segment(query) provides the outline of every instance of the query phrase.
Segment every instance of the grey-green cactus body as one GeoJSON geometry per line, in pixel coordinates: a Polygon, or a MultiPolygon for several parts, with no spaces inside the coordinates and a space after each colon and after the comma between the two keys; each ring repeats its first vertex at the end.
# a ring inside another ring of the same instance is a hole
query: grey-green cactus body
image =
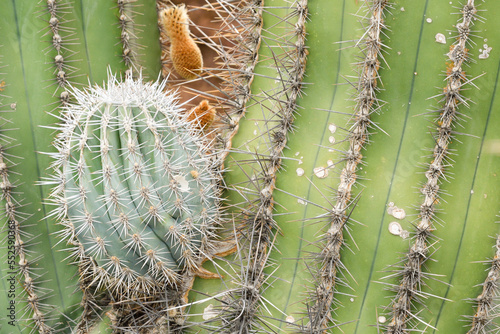
{"type": "Polygon", "coordinates": [[[203,241],[210,237],[220,217],[216,187],[217,173],[209,153],[209,147],[203,135],[186,121],[174,95],[164,92],[164,85],[157,83],[144,84],[129,77],[121,84],[112,75],[106,88],[96,87],[84,92],[74,90],[76,103],[64,109],[62,127],[55,144],[58,149],[55,165],[56,173],[55,181],[58,185],[51,196],[59,206],[55,211],[66,227],[64,234],[68,241],[78,247],[75,254],[78,258],[87,258],[92,264],[89,274],[95,283],[118,289],[136,287],[141,289],[176,283],[178,272],[198,267],[203,260],[203,241]]]}

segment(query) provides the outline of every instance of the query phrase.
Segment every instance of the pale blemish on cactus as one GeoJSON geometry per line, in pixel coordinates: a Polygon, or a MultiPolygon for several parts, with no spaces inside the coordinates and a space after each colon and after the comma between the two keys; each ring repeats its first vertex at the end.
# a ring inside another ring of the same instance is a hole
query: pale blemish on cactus
{"type": "Polygon", "coordinates": [[[384,278],[398,277],[399,283],[388,285],[397,293],[391,304],[391,318],[386,328],[386,333],[400,333],[405,332],[415,324],[426,324],[414,309],[416,304],[423,304],[421,289],[425,285],[425,281],[433,276],[423,271],[422,266],[429,260],[432,246],[429,241],[433,236],[436,206],[440,199],[440,185],[445,176],[445,170],[451,165],[448,148],[455,134],[454,129],[462,118],[458,109],[460,105],[468,106],[467,99],[461,95],[462,87],[471,82],[467,78],[463,67],[468,59],[468,53],[467,46],[474,18],[477,12],[473,0],[468,0],[462,9],[462,21],[456,24],[458,34],[457,41],[451,46],[448,57],[451,62],[447,72],[447,84],[444,89],[441,108],[436,112],[440,114],[436,120],[437,132],[435,136],[435,146],[433,150],[433,158],[425,174],[427,180],[420,190],[424,198],[419,211],[419,220],[416,226],[414,242],[405,256],[397,266],[396,272],[384,278]]]}
{"type": "MultiPolygon", "coordinates": [[[[189,25],[189,19],[185,5],[174,6],[164,9],[159,12],[159,22],[161,37],[163,39],[167,36],[170,42],[170,47],[168,53],[165,49],[167,48],[166,43],[162,41],[162,60],[168,54],[177,73],[187,80],[195,79],[200,76],[203,66],[203,58],[200,49],[190,34],[189,25]]],[[[163,75],[167,77],[169,72],[165,73],[166,68],[164,66],[163,71],[163,75]]]]}
{"type": "MultiPolygon", "coordinates": [[[[216,232],[221,225],[220,192],[217,183],[220,177],[203,139],[204,134],[185,120],[174,95],[164,91],[165,82],[143,83],[141,77],[135,82],[129,74],[122,84],[110,74],[107,86],[103,88],[96,86],[85,91],[74,89],[75,104],[70,104],[62,110],[60,131],[54,144],[58,152],[53,155],[54,178],[45,183],[54,185],[50,198],[57,207],[52,213],[64,228],[62,234],[69,244],[74,245],[73,256],[80,264],[80,280],[85,288],[101,292],[105,289],[114,303],[124,303],[128,300],[156,300],[149,297],[165,294],[168,289],[178,291],[180,300],[169,301],[179,304],[184,303],[194,277],[215,278],[220,276],[204,269],[201,264],[216,255],[224,255],[232,251],[235,244],[219,242],[216,232]]],[[[166,311],[163,305],[158,314],[166,311]]],[[[121,308],[116,317],[125,310],[121,308]]],[[[117,324],[124,325],[119,318],[117,324]]]]}

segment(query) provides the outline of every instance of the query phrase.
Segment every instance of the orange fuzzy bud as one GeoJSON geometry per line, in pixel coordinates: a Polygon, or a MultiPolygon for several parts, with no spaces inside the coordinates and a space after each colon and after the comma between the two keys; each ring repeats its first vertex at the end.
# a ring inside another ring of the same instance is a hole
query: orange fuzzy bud
{"type": "Polygon", "coordinates": [[[210,126],[213,122],[215,117],[216,111],[214,107],[210,106],[208,100],[202,100],[198,105],[191,109],[187,115],[187,120],[190,122],[194,122],[195,125],[201,129],[204,129],[210,126]]]}
{"type": "Polygon", "coordinates": [[[159,13],[161,29],[166,33],[169,38],[171,43],[170,50],[170,57],[174,67],[178,74],[187,80],[194,79],[200,75],[203,65],[203,60],[201,52],[194,40],[190,35],[187,11],[184,5],[166,8],[159,13]]]}

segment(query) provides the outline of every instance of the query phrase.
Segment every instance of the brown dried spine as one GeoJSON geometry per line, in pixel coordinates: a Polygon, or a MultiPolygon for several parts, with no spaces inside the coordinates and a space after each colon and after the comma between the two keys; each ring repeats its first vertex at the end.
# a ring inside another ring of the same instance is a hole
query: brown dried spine
{"type": "Polygon", "coordinates": [[[170,40],[170,57],[177,73],[187,80],[195,79],[201,75],[203,64],[203,60],[201,52],[194,40],[190,35],[187,10],[184,5],[179,6],[175,6],[164,9],[159,13],[160,21],[160,29],[166,33],[170,40]]]}
{"type": "Polygon", "coordinates": [[[445,161],[448,157],[448,146],[452,139],[453,134],[452,130],[456,125],[459,116],[458,107],[465,99],[461,96],[460,89],[468,82],[462,67],[467,59],[466,43],[468,42],[472,21],[477,11],[474,5],[474,0],[468,0],[462,10],[462,22],[457,23],[458,36],[457,40],[452,46],[448,55],[451,64],[448,68],[447,84],[444,90],[443,105],[439,111],[439,116],[436,122],[437,127],[436,144],[433,150],[433,159],[425,174],[427,181],[421,189],[424,199],[421,205],[419,214],[420,220],[417,225],[415,238],[414,242],[401,265],[401,270],[387,277],[399,276],[399,283],[392,286],[396,294],[392,302],[392,317],[386,329],[386,333],[402,333],[407,331],[409,326],[408,321],[416,319],[417,315],[413,312],[412,307],[416,302],[422,302],[419,298],[421,287],[426,285],[423,280],[429,276],[422,270],[422,266],[429,258],[429,239],[435,229],[433,222],[436,210],[435,206],[439,201],[440,182],[445,172],[445,166],[450,165],[445,161]]]}

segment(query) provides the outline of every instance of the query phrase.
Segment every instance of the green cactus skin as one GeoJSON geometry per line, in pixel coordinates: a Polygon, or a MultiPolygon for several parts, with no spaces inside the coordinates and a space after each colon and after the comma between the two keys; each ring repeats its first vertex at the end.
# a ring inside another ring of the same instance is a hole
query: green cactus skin
{"type": "MultiPolygon", "coordinates": [[[[388,25],[387,38],[382,38],[387,51],[383,53],[386,62],[381,61],[382,70],[378,73],[383,79],[385,89],[376,96],[388,102],[382,109],[382,114],[372,114],[373,125],[386,131],[389,136],[376,129],[365,143],[370,143],[369,148],[363,151],[362,166],[358,167],[353,193],[358,191],[363,194],[356,196],[356,207],[352,204],[349,209],[353,221],[360,221],[364,226],[346,224],[343,230],[345,246],[340,248],[339,255],[344,266],[339,272],[341,277],[327,278],[335,280],[333,304],[323,303],[328,314],[311,308],[313,300],[307,298],[307,291],[314,291],[319,284],[317,266],[311,265],[308,260],[322,258],[324,243],[332,218],[330,214],[335,203],[331,198],[337,195],[335,189],[338,185],[344,159],[344,154],[350,144],[349,136],[352,135],[351,122],[344,122],[336,116],[345,111],[352,111],[355,102],[351,101],[345,102],[349,96],[339,84],[350,71],[348,64],[356,57],[354,49],[345,49],[345,40],[358,41],[366,32],[351,14],[357,13],[362,1],[346,0],[309,2],[310,19],[307,23],[307,46],[310,51],[304,85],[310,83],[303,96],[295,102],[295,95],[290,97],[290,106],[301,108],[299,114],[294,120],[294,131],[283,135],[288,137],[286,148],[281,152],[278,143],[283,137],[274,125],[273,118],[264,112],[271,109],[280,89],[272,90],[286,83],[284,79],[276,77],[274,64],[281,63],[290,69],[295,67],[284,54],[292,45],[282,39],[290,30],[282,29],[285,24],[294,25],[293,4],[305,1],[288,1],[266,0],[264,7],[262,1],[208,0],[203,4],[186,3],[192,13],[216,12],[225,24],[230,21],[242,24],[233,29],[222,29],[197,38],[196,42],[217,50],[221,67],[204,69],[206,76],[198,80],[207,81],[220,75],[224,82],[223,89],[213,86],[206,90],[187,90],[200,98],[209,98],[219,109],[217,125],[227,133],[214,135],[214,158],[219,162],[212,164],[218,169],[221,165],[221,156],[225,156],[229,150],[218,150],[222,147],[230,148],[232,144],[230,139],[240,126],[234,145],[236,154],[231,153],[224,164],[228,171],[221,180],[219,173],[215,173],[219,184],[223,182],[241,193],[245,198],[233,201],[230,195],[227,202],[236,212],[234,224],[227,224],[238,232],[263,231],[267,234],[254,239],[257,246],[253,248],[243,237],[240,241],[237,257],[206,264],[225,274],[222,280],[198,281],[189,294],[189,311],[184,314],[186,293],[191,287],[193,273],[188,272],[202,267],[191,267],[178,251],[170,251],[172,270],[160,277],[162,284],[149,277],[152,272],[150,259],[138,255],[139,261],[132,268],[139,276],[135,292],[124,291],[113,277],[126,267],[115,263],[118,258],[106,260],[103,250],[127,257],[147,251],[141,247],[138,233],[132,243],[124,241],[121,248],[109,250],[106,244],[101,249],[85,235],[86,231],[92,231],[83,225],[94,219],[83,220],[76,198],[81,194],[75,190],[70,193],[60,192],[61,197],[72,198],[79,223],[78,228],[67,219],[63,222],[66,226],[62,233],[65,239],[73,241],[72,253],[76,255],[80,273],[70,280],[70,268],[62,259],[67,252],[51,251],[57,232],[52,219],[46,217],[45,206],[38,205],[46,196],[46,186],[37,197],[29,197],[34,180],[43,176],[48,164],[46,159],[37,160],[40,155],[33,152],[47,151],[54,134],[24,136],[31,125],[34,133],[40,133],[40,125],[54,124],[52,115],[46,115],[46,110],[66,104],[66,99],[60,100],[68,85],[83,85],[88,74],[90,82],[100,81],[106,74],[106,66],[110,65],[113,71],[123,71],[148,66],[142,71],[150,77],[156,77],[158,73],[158,52],[150,52],[157,41],[153,4],[141,0],[106,2],[87,0],[78,1],[46,0],[38,4],[16,0],[4,2],[3,14],[8,18],[0,24],[9,37],[1,42],[8,59],[8,90],[12,85],[16,88],[5,93],[14,97],[6,103],[18,102],[18,109],[12,117],[15,128],[21,128],[19,136],[21,149],[13,148],[14,155],[22,157],[24,165],[34,165],[36,161],[38,170],[28,173],[14,164],[9,170],[15,173],[21,171],[20,187],[12,191],[12,201],[19,200],[21,191],[28,199],[20,203],[30,203],[20,211],[30,210],[34,218],[25,224],[24,219],[18,231],[19,243],[27,246],[26,252],[34,261],[28,260],[29,278],[19,279],[24,294],[19,294],[19,309],[26,313],[18,318],[28,318],[27,327],[33,332],[42,331],[43,324],[36,323],[40,316],[35,307],[41,306],[42,312],[47,324],[65,333],[101,333],[108,332],[123,333],[198,332],[202,333],[224,332],[220,325],[226,321],[236,324],[240,311],[255,310],[255,314],[244,314],[248,322],[238,332],[291,332],[296,329],[308,332],[308,316],[318,313],[319,318],[329,320],[327,332],[374,333],[388,324],[391,320],[377,322],[380,311],[379,306],[387,304],[389,292],[381,284],[372,284],[387,274],[381,272],[390,263],[396,263],[398,254],[408,251],[408,241],[391,235],[386,230],[387,217],[382,213],[386,210],[384,199],[391,200],[396,196],[406,209],[412,204],[419,205],[421,201],[416,193],[413,200],[409,200],[408,192],[396,189],[408,189],[426,179],[425,175],[403,165],[416,152],[421,157],[421,147],[435,145],[428,133],[426,121],[419,117],[408,117],[412,115],[424,113],[428,106],[426,98],[436,93],[430,87],[442,86],[439,75],[443,69],[435,59],[449,51],[448,46],[433,42],[436,31],[444,32],[451,27],[448,12],[458,12],[460,4],[444,2],[400,0],[394,3],[394,15],[384,18],[388,25]],[[252,219],[242,220],[250,208],[263,208],[263,203],[270,200],[273,205],[264,207],[272,214],[273,224],[267,231],[260,229],[252,219]],[[214,310],[224,309],[228,300],[241,292],[247,293],[234,299],[236,308],[229,310],[235,317],[226,319],[227,312],[216,313],[210,321],[201,318],[208,303],[214,304],[214,310]],[[338,157],[334,154],[327,153],[327,149],[339,150],[339,160],[334,161],[328,177],[320,180],[312,173],[312,169],[338,157]],[[49,20],[54,12],[60,23],[59,34],[62,38],[62,47],[49,43],[53,36],[42,33],[51,29],[49,20]],[[260,175],[269,176],[274,173],[276,179],[271,182],[274,191],[255,192],[263,189],[260,175]],[[127,59],[127,45],[135,49],[140,44],[146,45],[148,61],[144,61],[136,49],[131,51],[134,57],[127,59]],[[326,126],[331,123],[338,127],[335,135],[337,147],[328,141],[329,130],[326,126]],[[45,12],[44,19],[37,25],[32,23],[36,10],[45,12]],[[246,51],[236,52],[234,58],[227,51],[234,47],[236,51],[241,43],[247,46],[246,51]],[[133,11],[141,14],[122,21],[120,13],[133,11]],[[270,160],[269,151],[273,153],[274,167],[281,167],[268,173],[270,160]],[[40,8],[52,3],[57,3],[58,12],[40,8]],[[148,288],[152,294],[147,298],[142,298],[140,288],[148,288]],[[409,32],[422,22],[421,36],[409,32]],[[303,154],[299,165],[305,173],[300,177],[295,171],[299,159],[303,154]],[[246,66],[238,67],[235,63],[248,55],[246,66]],[[78,283],[84,294],[70,294],[78,283]],[[25,122],[28,109],[36,117],[25,122]],[[30,295],[30,278],[37,278],[33,283],[34,289],[30,295]],[[129,306],[122,298],[125,293],[130,295],[129,306]],[[134,32],[135,37],[128,39],[124,32],[134,32]],[[224,36],[224,40],[217,46],[219,33],[224,36]],[[247,11],[247,15],[240,16],[242,7],[247,11]],[[16,40],[20,42],[14,49],[11,42],[16,40]],[[30,139],[36,143],[34,150],[29,144],[30,139]],[[234,40],[226,37],[232,34],[239,36],[234,40]],[[256,126],[262,131],[252,136],[256,126]],[[268,244],[258,249],[260,240],[268,244]],[[18,9],[13,16],[11,9],[14,5],[18,9]],[[259,13],[264,12],[264,20],[259,20],[259,13]],[[318,189],[319,196],[313,196],[314,188],[318,189]],[[65,76],[59,77],[60,68],[65,72],[65,76]],[[248,113],[238,122],[248,106],[248,113]],[[253,142],[259,142],[261,148],[253,146],[253,142]],[[258,275],[254,275],[253,268],[258,268],[258,275]],[[55,88],[60,77],[62,85],[55,88]],[[262,35],[261,50],[257,49],[262,35]],[[40,50],[46,50],[45,60],[40,50]],[[250,89],[254,71],[256,77],[250,89]],[[269,79],[270,85],[264,82],[263,78],[269,79]],[[44,254],[43,260],[39,260],[39,254],[44,254]],[[326,318],[331,314],[336,320],[326,318]],[[39,36],[45,36],[39,44],[39,36]],[[333,327],[343,323],[342,328],[333,327]],[[241,226],[250,228],[237,230],[241,226]],[[41,80],[41,73],[47,74],[41,80]],[[411,141],[412,145],[402,144],[411,141]],[[104,290],[112,288],[110,293],[104,290]],[[304,209],[306,202],[309,209],[304,209]],[[48,306],[51,302],[55,307],[48,306]],[[432,19],[432,23],[425,19],[432,19]]],[[[421,324],[408,322],[410,328],[402,331],[421,330],[430,333],[434,331],[427,323],[443,331],[461,332],[456,328],[466,324],[455,324],[458,315],[466,313],[468,306],[471,316],[475,311],[466,303],[459,300],[465,296],[477,296],[480,287],[471,288],[483,280],[487,273],[481,273],[481,265],[469,266],[470,262],[484,259],[487,250],[494,242],[486,237],[497,233],[490,215],[486,220],[481,212],[487,204],[490,213],[497,213],[498,191],[481,190],[494,188],[498,158],[489,158],[476,149],[481,143],[475,138],[467,137],[464,151],[461,146],[450,145],[450,151],[457,147],[459,158],[452,168],[447,168],[447,180],[451,180],[449,171],[456,173],[457,179],[442,186],[443,191],[454,195],[447,203],[440,202],[439,207],[448,215],[437,214],[437,219],[446,221],[446,227],[432,232],[441,240],[435,244],[438,251],[425,255],[431,260],[438,259],[438,264],[426,261],[420,272],[429,276],[444,274],[443,280],[454,285],[443,289],[439,282],[428,280],[429,286],[417,291],[423,296],[431,294],[445,297],[455,303],[433,298],[426,299],[422,309],[417,305],[411,309],[413,319],[418,315],[421,324]],[[462,216],[454,211],[465,211],[466,206],[469,225],[458,222],[462,216]],[[476,205],[470,210],[464,197],[474,198],[471,202],[476,205]],[[475,177],[470,189],[461,184],[472,179],[472,173],[475,177]],[[476,168],[464,160],[473,160],[478,156],[476,168]],[[487,187],[479,187],[480,180],[494,185],[487,187]],[[459,228],[463,228],[463,248],[459,228]],[[477,187],[473,186],[478,172],[477,187]],[[477,194],[468,194],[473,189],[477,194]],[[457,272],[452,261],[456,261],[457,272]],[[461,206],[465,210],[455,210],[461,206]],[[452,257],[461,252],[461,256],[452,257]],[[471,290],[468,294],[463,290],[471,290]]],[[[474,82],[480,89],[462,93],[479,103],[479,109],[473,109],[473,121],[466,124],[464,132],[479,136],[482,125],[470,126],[471,123],[485,123],[485,102],[491,101],[490,111],[491,117],[489,135],[484,128],[484,140],[498,137],[491,134],[498,125],[498,117],[491,110],[499,107],[494,97],[498,88],[493,79],[498,59],[496,52],[492,52],[489,60],[479,60],[471,65],[471,74],[484,70],[488,73],[474,82]]],[[[476,332],[489,332],[482,325],[495,315],[495,285],[486,282],[487,293],[478,299],[478,309],[475,320],[476,332]],[[485,308],[491,300],[493,306],[486,316],[485,308]]],[[[487,27],[489,33],[484,35],[493,50],[498,50],[498,39],[491,31],[497,31],[498,23],[491,19],[499,5],[492,1],[485,1],[479,9],[487,9],[488,22],[484,25],[477,24],[476,29],[487,27]]],[[[87,202],[91,197],[106,201],[106,195],[97,195],[97,189],[105,190],[104,182],[97,184],[104,173],[96,173],[81,182],[96,183],[96,195],[87,193],[87,202]]],[[[89,148],[101,145],[96,137],[88,137],[89,148]]],[[[193,18],[193,32],[207,28],[193,18]]],[[[129,163],[121,169],[139,171],[141,166],[129,163]]],[[[204,248],[203,240],[194,238],[193,247],[204,248]]],[[[213,240],[205,244],[214,250],[222,247],[213,240]]],[[[97,170],[102,167],[92,161],[88,164],[89,170],[97,170]]],[[[185,82],[169,82],[173,86],[186,88],[185,82]]],[[[391,277],[386,283],[395,287],[400,283],[391,277]]],[[[3,327],[3,321],[0,326],[0,332],[11,333],[10,327],[3,327]]],[[[405,229],[411,229],[410,219],[401,222],[405,229]]],[[[477,47],[469,44],[472,56],[477,56],[477,47]]],[[[142,183],[152,178],[150,174],[138,178],[142,183]]],[[[117,145],[117,138],[109,138],[108,145],[117,145]]],[[[20,322],[14,331],[21,332],[25,322],[20,322]]],[[[116,159],[117,154],[107,152],[108,160],[116,159]]],[[[67,174],[60,172],[59,181],[67,179],[67,174]]],[[[87,130],[101,133],[100,129],[89,126],[87,130]]],[[[121,132],[113,129],[104,132],[108,135],[121,132]]],[[[480,45],[484,42],[473,36],[472,41],[480,45]]],[[[141,194],[142,188],[134,187],[135,194],[141,194]]],[[[119,237],[127,234],[120,230],[115,235],[119,237]]],[[[382,312],[391,312],[392,307],[385,307],[382,312]]],[[[128,140],[130,132],[124,131],[123,136],[128,140]]],[[[135,227],[131,227],[130,235],[138,231],[135,227]]],[[[391,267],[400,275],[401,268],[391,267]]],[[[80,183],[73,181],[77,191],[80,183]]],[[[130,205],[135,206],[134,200],[130,197],[130,205]]],[[[58,115],[59,110],[53,110],[51,114],[58,115]]],[[[112,208],[113,202],[109,196],[108,202],[112,208]]],[[[410,302],[415,304],[418,300],[413,298],[410,302]]],[[[146,215],[150,214],[150,210],[143,210],[146,215]]],[[[118,158],[125,156],[119,151],[118,158]]],[[[425,160],[420,158],[415,165],[425,160]]],[[[362,62],[365,55],[359,55],[362,62]]],[[[420,217],[413,221],[418,224],[420,217]]],[[[490,332],[496,331],[493,325],[490,332]]],[[[77,169],[77,163],[71,166],[77,169]]],[[[147,125],[142,128],[148,131],[147,125]]],[[[3,296],[2,302],[8,299],[3,296]]],[[[55,210],[53,216],[59,214],[55,210]]],[[[289,101],[285,98],[284,105],[289,101]]],[[[370,4],[376,1],[366,1],[370,4]]],[[[356,95],[350,97],[356,99],[356,95]]]]}
{"type": "Polygon", "coordinates": [[[334,195],[334,205],[329,211],[329,225],[327,231],[318,244],[321,250],[316,257],[317,265],[312,267],[311,271],[316,283],[310,291],[310,302],[307,309],[309,323],[300,331],[304,333],[321,333],[331,326],[333,310],[336,304],[334,296],[337,291],[337,284],[345,284],[338,272],[347,270],[341,259],[341,249],[344,245],[345,224],[350,220],[350,213],[358,200],[353,195],[353,188],[357,183],[360,165],[363,157],[361,153],[366,147],[370,133],[376,127],[370,118],[373,113],[378,113],[385,102],[376,96],[380,90],[377,83],[380,79],[378,72],[383,55],[384,45],[381,38],[387,28],[384,21],[389,3],[385,0],[374,0],[365,2],[365,11],[366,31],[357,43],[360,47],[364,56],[359,62],[359,76],[354,97],[356,105],[354,109],[353,120],[346,139],[350,144],[344,155],[345,165],[341,171],[339,183],[334,195]]]}

